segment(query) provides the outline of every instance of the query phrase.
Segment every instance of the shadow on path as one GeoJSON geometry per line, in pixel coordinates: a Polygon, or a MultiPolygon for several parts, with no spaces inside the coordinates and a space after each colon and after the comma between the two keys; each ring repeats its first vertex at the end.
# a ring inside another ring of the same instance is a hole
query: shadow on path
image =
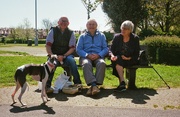
{"type": "Polygon", "coordinates": [[[101,92],[99,94],[92,96],[87,96],[86,93],[88,89],[86,88],[84,88],[81,93],[73,95],[67,94],[61,92],[58,94],[49,94],[48,97],[50,98],[54,98],[58,101],[68,101],[69,99],[69,97],[74,97],[79,95],[83,95],[85,99],[86,98],[91,98],[99,100],[99,99],[104,98],[108,98],[109,95],[111,95],[115,96],[116,99],[132,99],[132,103],[137,104],[145,104],[147,103],[146,100],[150,100],[150,97],[148,96],[153,96],[157,94],[158,94],[156,90],[155,89],[145,88],[141,88],[134,90],[127,90],[123,92],[114,92],[114,89],[107,89],[101,88],[101,92]]]}
{"type": "Polygon", "coordinates": [[[117,99],[121,99],[126,98],[132,99],[132,103],[139,104],[144,104],[148,103],[144,100],[150,100],[149,96],[153,96],[157,94],[158,94],[156,90],[155,89],[143,88],[138,88],[140,89],[132,90],[128,90],[124,92],[114,92],[113,94],[117,99]]]}
{"type": "Polygon", "coordinates": [[[24,106],[24,107],[15,106],[11,106],[14,107],[10,109],[10,112],[15,113],[19,113],[32,111],[39,110],[43,110],[47,111],[43,113],[46,114],[55,114],[55,111],[51,108],[53,107],[48,107],[47,105],[43,104],[41,104],[41,105],[29,107],[24,106]]]}

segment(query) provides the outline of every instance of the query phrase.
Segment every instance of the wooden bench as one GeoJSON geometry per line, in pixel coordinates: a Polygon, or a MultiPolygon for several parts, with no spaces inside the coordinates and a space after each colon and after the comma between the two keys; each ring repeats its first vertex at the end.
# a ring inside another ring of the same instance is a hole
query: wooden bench
{"type": "MultiPolygon", "coordinates": [[[[168,85],[163,79],[160,75],[151,64],[149,60],[149,62],[148,65],[144,66],[140,65],[137,65],[130,67],[125,68],[125,78],[129,79],[128,80],[128,89],[136,89],[137,88],[135,84],[136,80],[136,70],[140,68],[144,68],[142,69],[147,68],[152,68],[164,82],[170,90],[170,87],[168,85]]],[[[140,46],[141,50],[145,50],[147,53],[147,47],[145,46],[140,46]]],[[[71,75],[69,71],[68,73],[68,69],[65,68],[66,72],[67,71],[68,75],[72,76],[71,75]]],[[[108,65],[107,63],[106,66],[108,68],[113,66],[110,64],[108,65]]],[[[72,54],[75,56],[73,57],[79,57],[77,54],[77,53],[72,54]]],[[[77,66],[79,67],[83,67],[82,66],[78,64],[77,66]]]]}

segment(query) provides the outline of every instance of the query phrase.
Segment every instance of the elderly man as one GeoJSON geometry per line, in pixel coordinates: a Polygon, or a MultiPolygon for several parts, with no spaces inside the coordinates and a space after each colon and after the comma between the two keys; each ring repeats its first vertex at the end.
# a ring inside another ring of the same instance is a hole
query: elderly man
{"type": "MultiPolygon", "coordinates": [[[[73,77],[73,80],[74,84],[81,84],[81,82],[79,72],[78,72],[76,63],[72,55],[71,54],[75,51],[76,41],[75,36],[73,32],[73,31],[68,28],[69,22],[68,18],[66,17],[61,17],[58,22],[58,26],[52,28],[49,33],[46,39],[46,48],[48,55],[51,55],[56,54],[58,57],[57,65],[56,67],[61,65],[66,66],[69,68],[71,73],[73,77]]],[[[47,92],[52,92],[51,84],[53,76],[54,76],[54,72],[52,72],[50,76],[48,81],[47,82],[47,92]]]]}
{"type": "Polygon", "coordinates": [[[89,19],[86,25],[87,29],[87,31],[86,32],[80,35],[76,48],[77,53],[80,57],[80,62],[82,66],[83,70],[84,77],[86,82],[88,86],[91,86],[87,92],[87,95],[94,95],[100,92],[100,91],[97,85],[102,85],[104,80],[105,73],[105,69],[106,65],[104,59],[105,55],[108,53],[108,49],[106,41],[106,38],[104,34],[97,30],[97,23],[94,19],[89,19]],[[93,66],[97,67],[96,68],[96,72],[97,73],[93,74],[93,66]]]}

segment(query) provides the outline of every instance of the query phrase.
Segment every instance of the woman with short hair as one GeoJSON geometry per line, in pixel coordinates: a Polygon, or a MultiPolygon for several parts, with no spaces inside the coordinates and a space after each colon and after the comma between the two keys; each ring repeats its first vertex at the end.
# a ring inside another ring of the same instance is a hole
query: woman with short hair
{"type": "Polygon", "coordinates": [[[114,90],[119,91],[125,91],[126,89],[126,84],[124,78],[124,69],[125,67],[129,67],[134,65],[138,63],[139,49],[140,51],[139,42],[139,37],[133,33],[134,28],[134,24],[131,21],[127,20],[123,22],[120,27],[121,33],[115,35],[113,40],[112,42],[110,56],[111,54],[111,58],[113,69],[113,75],[115,75],[119,80],[119,86],[114,90]]]}

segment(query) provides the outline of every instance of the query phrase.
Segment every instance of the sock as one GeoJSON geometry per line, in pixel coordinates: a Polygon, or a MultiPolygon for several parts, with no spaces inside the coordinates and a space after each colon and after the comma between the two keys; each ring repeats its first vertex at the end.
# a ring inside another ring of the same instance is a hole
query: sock
{"type": "Polygon", "coordinates": [[[96,86],[96,82],[92,82],[91,85],[92,86],[96,86]]]}

